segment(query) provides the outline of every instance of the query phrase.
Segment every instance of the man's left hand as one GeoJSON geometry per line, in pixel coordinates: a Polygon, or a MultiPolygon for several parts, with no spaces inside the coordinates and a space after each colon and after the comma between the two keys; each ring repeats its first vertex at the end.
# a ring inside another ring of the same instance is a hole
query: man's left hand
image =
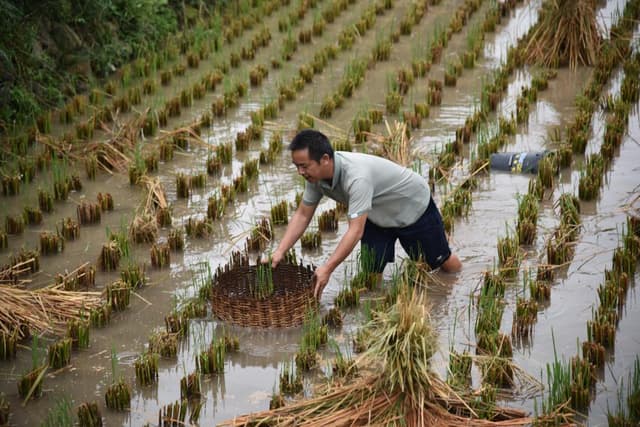
{"type": "Polygon", "coordinates": [[[314,291],[314,296],[319,300],[324,288],[328,282],[332,272],[329,268],[323,265],[315,269],[313,280],[315,284],[314,291]]]}

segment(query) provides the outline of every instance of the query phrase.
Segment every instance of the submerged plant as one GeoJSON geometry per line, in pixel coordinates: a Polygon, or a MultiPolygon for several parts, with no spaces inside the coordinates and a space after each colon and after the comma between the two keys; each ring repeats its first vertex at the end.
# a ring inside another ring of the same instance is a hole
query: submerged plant
{"type": "Polygon", "coordinates": [[[112,211],[114,208],[114,203],[112,195],[109,193],[103,193],[99,192],[97,195],[97,201],[100,206],[100,207],[103,212],[112,211]]]}
{"type": "Polygon", "coordinates": [[[130,261],[129,262],[126,267],[120,271],[120,277],[123,282],[127,284],[133,289],[137,289],[143,287],[146,283],[145,268],[144,264],[137,264],[130,261]]]}
{"type": "Polygon", "coordinates": [[[34,336],[32,339],[31,349],[32,365],[31,371],[28,372],[21,377],[18,382],[18,392],[19,396],[27,401],[32,397],[36,398],[41,396],[44,376],[47,369],[47,365],[42,363],[42,350],[39,343],[38,336],[34,336]]]}
{"type": "Polygon", "coordinates": [[[54,199],[63,201],[66,200],[71,189],[71,182],[68,170],[68,166],[66,160],[63,159],[62,161],[52,161],[52,176],[54,199]]]}
{"type": "Polygon", "coordinates": [[[288,204],[286,200],[283,200],[278,203],[272,206],[270,214],[271,218],[271,223],[275,225],[283,225],[288,223],[288,204]]]}
{"type": "Polygon", "coordinates": [[[533,336],[533,327],[537,321],[537,316],[538,306],[535,299],[527,299],[522,297],[518,297],[516,303],[516,309],[513,315],[512,330],[512,337],[513,337],[521,341],[525,341],[533,336]]]}
{"type": "Polygon", "coordinates": [[[200,238],[204,238],[208,237],[211,233],[212,229],[212,225],[208,218],[198,219],[190,216],[185,224],[185,232],[187,236],[191,237],[200,238]]]}
{"type": "Polygon", "coordinates": [[[70,427],[74,425],[74,420],[73,420],[71,403],[66,396],[57,400],[55,404],[48,412],[46,416],[40,425],[40,427],[70,427]]]}
{"type": "Polygon", "coordinates": [[[537,414],[537,417],[544,418],[546,423],[557,424],[563,424],[572,421],[574,414],[567,405],[571,397],[570,385],[571,381],[570,367],[563,361],[559,360],[555,348],[555,339],[554,341],[554,361],[546,365],[547,388],[548,392],[541,404],[541,414],[537,414]]]}
{"type": "Polygon", "coordinates": [[[471,385],[471,377],[472,359],[470,354],[466,350],[461,353],[457,352],[451,348],[449,355],[449,366],[447,374],[447,382],[452,385],[455,389],[465,389],[471,385]]]}
{"type": "Polygon", "coordinates": [[[486,294],[481,294],[478,301],[478,314],[475,323],[475,331],[478,343],[478,349],[481,351],[487,351],[491,353],[495,350],[501,348],[502,340],[497,341],[494,339],[497,335],[501,322],[505,303],[500,299],[498,299],[490,292],[486,294]],[[495,345],[497,343],[500,345],[495,345]]]}
{"type": "Polygon", "coordinates": [[[280,392],[286,395],[294,395],[301,392],[303,389],[303,383],[302,378],[297,372],[295,368],[295,363],[289,362],[285,362],[282,366],[281,371],[279,375],[279,388],[280,392]]]}
{"type": "Polygon", "coordinates": [[[67,322],[67,336],[71,339],[72,349],[83,349],[89,347],[89,327],[90,325],[88,321],[78,319],[74,319],[67,322]]]}
{"type": "Polygon", "coordinates": [[[640,411],[639,407],[640,401],[640,358],[636,355],[632,369],[629,373],[625,390],[625,383],[621,380],[617,394],[618,408],[615,413],[610,410],[607,401],[607,419],[610,426],[617,427],[624,427],[636,424],[640,421],[640,411]]]}
{"type": "Polygon", "coordinates": [[[56,254],[63,251],[65,244],[65,240],[63,236],[57,233],[47,232],[41,232],[40,235],[40,251],[43,255],[56,254]]]}
{"type": "Polygon", "coordinates": [[[48,365],[54,369],[59,369],[70,364],[72,341],[70,338],[65,338],[49,345],[48,352],[48,365]]]}
{"type": "Polygon", "coordinates": [[[353,358],[348,353],[345,357],[341,351],[337,343],[332,342],[332,347],[336,356],[331,364],[331,371],[333,378],[337,378],[344,379],[352,378],[357,373],[358,369],[357,365],[353,358]]]}
{"type": "Polygon", "coordinates": [[[98,262],[100,268],[104,271],[112,271],[116,270],[119,264],[122,254],[117,242],[112,240],[111,240],[103,245],[100,256],[98,262]]]}
{"type": "Polygon", "coordinates": [[[91,310],[89,314],[90,320],[91,325],[97,327],[102,327],[109,323],[112,310],[111,306],[108,302],[104,302],[101,306],[91,310]]]}
{"type": "Polygon", "coordinates": [[[114,410],[123,411],[130,407],[131,392],[130,387],[122,377],[118,382],[115,382],[107,388],[105,395],[105,400],[107,408],[114,410]]]}
{"type": "Polygon", "coordinates": [[[525,245],[531,245],[535,241],[537,230],[537,224],[539,204],[536,196],[532,194],[528,193],[518,200],[518,218],[516,228],[519,243],[525,245]]]}
{"type": "Polygon", "coordinates": [[[132,160],[129,165],[129,181],[130,185],[136,185],[140,180],[147,172],[147,165],[144,158],[142,154],[142,144],[137,144],[132,154],[132,160]]]}
{"type": "Polygon", "coordinates": [[[227,350],[227,346],[224,338],[220,338],[213,341],[209,347],[209,348],[203,351],[198,355],[196,355],[196,371],[203,375],[219,374],[224,372],[225,357],[227,350]]]}
{"type": "Polygon", "coordinates": [[[181,401],[176,401],[170,404],[163,406],[158,412],[158,427],[172,427],[176,425],[185,425],[186,414],[188,407],[188,403],[186,399],[181,401]]]}
{"type": "Polygon", "coordinates": [[[0,331],[0,360],[6,360],[13,359],[16,355],[16,344],[18,337],[18,329],[14,329],[14,332],[8,332],[0,331]]]}
{"type": "Polygon", "coordinates": [[[127,308],[130,302],[130,297],[132,289],[131,285],[120,280],[118,280],[106,286],[107,300],[111,305],[112,309],[116,311],[122,311],[127,308]]]}
{"type": "Polygon", "coordinates": [[[511,236],[508,231],[506,236],[498,239],[498,256],[500,267],[500,273],[506,277],[513,277],[517,276],[518,271],[522,258],[522,253],[519,246],[519,236],[515,234],[511,236]]]}
{"type": "Polygon", "coordinates": [[[166,331],[154,332],[149,339],[148,352],[158,354],[162,357],[167,358],[173,358],[177,356],[178,342],[178,338],[177,334],[166,331]]]}
{"type": "Polygon", "coordinates": [[[88,224],[92,224],[99,223],[101,219],[102,208],[100,204],[91,202],[86,200],[82,200],[76,208],[77,218],[80,225],[88,224]]]}
{"type": "Polygon", "coordinates": [[[166,315],[164,319],[165,323],[166,331],[171,334],[175,335],[178,337],[183,337],[187,335],[189,327],[189,318],[183,315],[183,313],[179,312],[174,309],[170,314],[166,315]]]}
{"type": "Polygon", "coordinates": [[[111,374],[112,380],[111,384],[107,389],[105,395],[106,406],[110,409],[119,410],[121,411],[130,408],[130,402],[131,390],[129,385],[125,382],[123,377],[118,377],[117,372],[118,358],[114,346],[111,347],[111,374]]]}
{"type": "Polygon", "coordinates": [[[318,223],[318,227],[320,231],[327,232],[336,231],[338,228],[338,223],[337,212],[335,208],[324,212],[319,216],[318,223]]]}
{"type": "Polygon", "coordinates": [[[272,229],[270,221],[266,218],[264,218],[259,221],[256,224],[252,229],[249,236],[246,241],[246,247],[247,251],[259,251],[263,250],[267,243],[271,240],[272,236],[272,229]]]}
{"type": "Polygon", "coordinates": [[[180,380],[180,389],[181,399],[185,399],[189,400],[194,399],[199,399],[201,396],[201,388],[200,375],[197,371],[187,375],[180,380]]]}
{"type": "Polygon", "coordinates": [[[315,231],[309,231],[304,233],[301,238],[301,244],[303,249],[316,249],[320,246],[322,239],[321,234],[319,229],[315,231]]]}
{"type": "Polygon", "coordinates": [[[151,265],[155,268],[164,268],[170,265],[170,254],[171,248],[168,242],[166,243],[154,243],[151,247],[150,251],[151,265]]]}
{"type": "Polygon", "coordinates": [[[324,315],[322,319],[322,323],[332,328],[340,328],[343,323],[343,317],[341,312],[338,307],[333,307],[324,315]]]}
{"type": "Polygon", "coordinates": [[[94,402],[85,402],[80,405],[77,409],[77,414],[80,427],[102,427],[102,416],[98,407],[97,402],[93,401],[94,402]]]}

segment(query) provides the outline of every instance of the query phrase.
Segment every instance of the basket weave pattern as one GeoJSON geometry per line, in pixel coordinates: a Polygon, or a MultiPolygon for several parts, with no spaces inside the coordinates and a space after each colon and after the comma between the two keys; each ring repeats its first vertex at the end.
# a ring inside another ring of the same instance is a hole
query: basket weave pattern
{"type": "Polygon", "coordinates": [[[313,273],[311,267],[292,264],[281,263],[273,271],[274,292],[268,297],[263,299],[254,298],[250,292],[250,285],[256,282],[257,269],[255,265],[236,265],[218,270],[213,278],[212,295],[212,311],[220,319],[243,326],[247,326],[264,328],[297,326],[302,324],[308,305],[316,303],[313,294],[313,286],[311,280],[313,273]]]}

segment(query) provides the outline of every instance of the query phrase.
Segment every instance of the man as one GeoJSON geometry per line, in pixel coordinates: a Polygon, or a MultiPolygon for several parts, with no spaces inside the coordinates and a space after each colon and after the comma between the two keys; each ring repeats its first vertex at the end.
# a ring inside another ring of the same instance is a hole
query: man
{"type": "Polygon", "coordinates": [[[333,271],[352,251],[359,241],[371,251],[375,260],[376,272],[381,274],[387,262],[393,262],[395,243],[398,239],[410,258],[424,260],[433,268],[440,268],[447,272],[459,272],[462,266],[458,257],[451,253],[440,214],[431,196],[427,182],[418,174],[389,160],[368,154],[345,152],[334,152],[327,137],[319,131],[309,129],[299,132],[289,145],[293,163],[306,182],[303,198],[292,218],[280,243],[272,255],[272,265],[275,269],[286,253],[302,235],[310,223],[319,201],[325,195],[348,206],[348,229],[327,261],[315,270],[315,296],[319,298],[333,271]]]}

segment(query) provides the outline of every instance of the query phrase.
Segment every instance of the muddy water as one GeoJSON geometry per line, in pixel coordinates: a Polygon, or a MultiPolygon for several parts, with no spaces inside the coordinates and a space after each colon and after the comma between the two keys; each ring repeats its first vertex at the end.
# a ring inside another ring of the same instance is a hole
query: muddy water
{"type": "MultiPolygon", "coordinates": [[[[72,366],[46,378],[44,396],[21,408],[14,381],[30,364],[29,352],[24,348],[15,362],[0,364],[0,389],[10,398],[15,425],[36,425],[60,397],[67,395],[75,404],[96,399],[102,405],[105,389],[111,380],[109,352],[113,346],[118,354],[119,372],[134,384],[133,361],[144,348],[152,330],[163,328],[163,318],[175,302],[195,293],[193,278],[202,261],[215,266],[225,263],[232,249],[241,249],[246,234],[257,219],[268,215],[271,206],[282,199],[293,201],[294,192],[303,188],[285,154],[272,166],[261,167],[260,179],[248,195],[241,196],[222,221],[216,222],[210,239],[187,239],[184,254],[172,254],[171,268],[160,272],[148,270],[150,285],[133,296],[131,307],[114,317],[110,327],[92,330],[91,349],[72,355],[72,366]]],[[[515,350],[514,360],[535,378],[552,358],[552,332],[560,355],[566,359],[576,354],[576,341],[582,341],[604,268],[609,264],[625,214],[621,208],[638,194],[639,118],[635,111],[630,119],[631,136],[626,138],[598,202],[584,207],[583,228],[573,263],[555,285],[550,306],[541,309],[532,344],[515,350]]],[[[202,425],[221,421],[242,413],[265,408],[278,377],[279,364],[292,358],[299,345],[300,330],[267,331],[230,327],[210,318],[192,322],[190,336],[181,346],[177,359],[161,361],[158,385],[143,388],[134,386],[130,413],[120,414],[102,409],[108,425],[137,425],[156,421],[159,408],[180,398],[179,379],[195,370],[194,358],[224,326],[239,337],[241,351],[228,357],[225,375],[203,379],[202,425]]],[[[517,205],[515,194],[526,192],[529,176],[495,173],[481,180],[469,218],[456,222],[451,244],[466,266],[459,276],[440,275],[442,286],[430,292],[434,303],[433,318],[440,333],[442,353],[434,363],[444,373],[445,349],[454,344],[457,348],[474,342],[466,315],[470,297],[484,270],[491,268],[496,257],[496,240],[505,233],[505,224],[513,227],[517,205]],[[456,317],[458,330],[452,329],[456,317]]],[[[487,35],[484,57],[473,71],[465,71],[456,88],[445,88],[443,102],[414,134],[417,153],[432,153],[464,120],[477,100],[481,78],[504,57],[506,50],[535,18],[535,7],[521,5],[494,35],[487,35]]],[[[104,214],[100,225],[82,228],[80,241],[68,244],[63,255],[42,259],[42,272],[33,277],[32,288],[48,283],[56,272],[76,267],[81,260],[95,261],[106,238],[105,227],[116,228],[129,222],[140,199],[140,189],[129,186],[126,176],[102,176],[96,183],[86,181],[82,193],[70,196],[75,200],[83,196],[94,201],[97,191],[111,191],[116,202],[116,211],[104,214]]],[[[549,147],[546,136],[551,127],[563,126],[572,118],[573,100],[588,72],[561,71],[532,109],[527,126],[521,127],[506,150],[541,150],[549,147]]],[[[392,49],[393,60],[370,69],[362,86],[329,121],[331,126],[347,129],[354,114],[365,105],[383,106],[387,77],[409,57],[413,45],[430,34],[434,25],[458,5],[454,3],[431,7],[411,37],[404,37],[392,49]]],[[[175,198],[175,174],[203,172],[207,148],[195,147],[160,168],[159,176],[173,207],[174,227],[180,226],[191,216],[205,216],[207,198],[238,174],[243,160],[258,157],[259,144],[254,143],[248,152],[235,155],[233,164],[187,200],[175,198]]],[[[640,351],[640,338],[634,326],[640,319],[637,295],[631,291],[619,329],[618,339],[590,414],[591,425],[603,425],[607,399],[613,402],[615,379],[627,375],[633,356],[640,351]]],[[[324,95],[334,88],[348,60],[369,52],[374,40],[371,34],[350,52],[345,52],[292,103],[287,105],[272,128],[285,129],[285,143],[295,128],[298,111],[317,110],[324,95]]],[[[229,141],[249,124],[249,112],[274,95],[277,82],[298,69],[294,64],[272,73],[263,87],[250,90],[248,101],[221,120],[216,120],[205,139],[209,145],[229,141]]],[[[37,247],[38,229],[52,229],[63,216],[74,216],[74,203],[60,203],[42,227],[31,227],[22,237],[10,237],[10,248],[37,247]]],[[[524,262],[534,267],[543,251],[544,241],[557,222],[551,199],[542,206],[538,240],[524,262]]],[[[347,228],[343,220],[337,233],[324,234],[321,250],[300,252],[307,263],[321,264],[347,228]]],[[[354,269],[353,257],[334,274],[321,300],[325,311],[354,269]]],[[[500,111],[512,111],[520,86],[528,82],[531,74],[525,70],[514,75],[500,111]]],[[[344,350],[349,348],[350,336],[360,323],[361,314],[348,312],[344,328],[332,336],[344,350]]],[[[577,188],[577,175],[564,172],[553,196],[577,188]]],[[[170,125],[196,118],[211,101],[210,95],[170,125]]],[[[375,28],[382,28],[405,10],[400,1],[393,10],[379,18],[375,28]]],[[[342,15],[336,23],[353,22],[367,2],[359,2],[342,15]]],[[[27,205],[37,206],[36,186],[45,184],[45,176],[24,195],[27,205]]],[[[313,49],[300,48],[293,62],[300,65],[313,55],[313,49]]],[[[136,258],[149,264],[148,244],[134,247],[136,258]]],[[[449,53],[464,48],[464,32],[453,37],[449,53]]],[[[423,94],[425,79],[418,79],[412,90],[415,101],[423,94]]],[[[2,213],[19,214],[23,205],[4,203],[2,213]]],[[[97,275],[98,289],[116,278],[114,274],[97,275]]],[[[501,330],[509,332],[512,312],[506,309],[501,330]]],[[[534,401],[517,399],[510,404],[531,409],[534,401]]],[[[429,76],[441,79],[442,67],[434,67],[429,76]]],[[[318,211],[333,207],[333,202],[323,201],[318,211]]],[[[276,227],[276,240],[283,234],[283,227],[276,227]]],[[[329,30],[321,40],[328,41],[333,36],[329,30]]],[[[270,57],[268,53],[260,54],[256,62],[270,57]]],[[[438,188],[435,199],[440,200],[444,190],[438,188]]],[[[394,267],[389,265],[385,275],[389,279],[394,267]]],[[[615,9],[613,0],[602,11],[615,9]]],[[[319,125],[322,130],[332,130],[329,125],[319,125]]],[[[509,295],[519,291],[515,285],[509,295]]]]}

